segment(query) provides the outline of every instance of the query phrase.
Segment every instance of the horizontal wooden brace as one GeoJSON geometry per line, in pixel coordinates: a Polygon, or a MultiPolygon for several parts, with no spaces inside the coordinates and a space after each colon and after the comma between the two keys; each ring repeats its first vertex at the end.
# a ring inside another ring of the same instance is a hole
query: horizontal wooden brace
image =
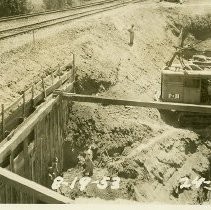
{"type": "Polygon", "coordinates": [[[36,199],[48,204],[59,204],[72,203],[72,200],[53,191],[43,186],[32,181],[22,177],[14,173],[0,167],[0,181],[7,184],[16,189],[35,197],[36,199]]]}
{"type": "Polygon", "coordinates": [[[41,105],[38,109],[34,111],[32,115],[28,117],[14,134],[9,141],[4,143],[0,148],[0,163],[2,163],[7,156],[11,153],[11,151],[15,150],[19,144],[23,142],[26,137],[31,133],[34,128],[34,126],[46,116],[52,109],[54,105],[54,104],[58,103],[59,99],[59,97],[57,97],[51,99],[44,104],[41,105]]]}
{"type": "Polygon", "coordinates": [[[71,94],[73,93],[61,92],[58,91],[53,94],[56,94],[61,95],[64,99],[74,101],[83,102],[96,103],[100,103],[104,105],[117,105],[130,106],[134,106],[150,108],[154,108],[164,110],[171,110],[178,111],[191,112],[202,113],[211,114],[211,105],[206,105],[186,104],[182,103],[164,102],[151,102],[138,100],[130,99],[118,99],[114,98],[100,97],[87,95],[71,94]]]}

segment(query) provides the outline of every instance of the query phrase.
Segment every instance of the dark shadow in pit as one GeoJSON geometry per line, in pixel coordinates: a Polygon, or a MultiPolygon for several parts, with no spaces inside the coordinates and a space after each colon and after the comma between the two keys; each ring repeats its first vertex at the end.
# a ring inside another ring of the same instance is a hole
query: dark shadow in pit
{"type": "Polygon", "coordinates": [[[72,146],[71,142],[67,141],[65,141],[63,145],[63,171],[67,171],[70,167],[71,168],[75,167],[78,163],[78,158],[77,158],[80,152],[79,150],[75,149],[72,148],[72,146]]]}
{"type": "MultiPolygon", "coordinates": [[[[197,130],[205,129],[210,126],[211,126],[211,124],[209,124],[209,122],[200,121],[200,119],[198,123],[194,117],[194,114],[192,120],[191,118],[191,113],[173,111],[169,110],[159,110],[160,116],[161,119],[167,124],[176,128],[183,128],[188,130],[192,130],[195,132],[197,132],[197,130]],[[185,118],[185,116],[188,116],[188,114],[190,118],[185,118]]],[[[196,115],[197,117],[197,114],[196,115]]]]}
{"type": "Polygon", "coordinates": [[[178,120],[178,113],[173,111],[167,110],[160,110],[162,109],[158,110],[160,114],[160,118],[167,124],[174,127],[178,128],[182,127],[181,126],[178,120]]]}
{"type": "Polygon", "coordinates": [[[83,77],[84,78],[79,79],[78,75],[76,76],[75,85],[75,93],[80,94],[88,95],[95,94],[100,93],[98,92],[103,92],[109,89],[112,84],[110,81],[98,81],[97,79],[93,79],[87,76],[83,77]]]}

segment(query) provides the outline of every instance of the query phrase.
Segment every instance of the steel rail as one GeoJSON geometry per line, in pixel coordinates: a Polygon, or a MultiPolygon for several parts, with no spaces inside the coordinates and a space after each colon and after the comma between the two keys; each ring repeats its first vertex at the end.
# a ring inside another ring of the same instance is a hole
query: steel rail
{"type": "Polygon", "coordinates": [[[45,23],[58,20],[63,19],[65,18],[74,16],[79,14],[83,14],[87,12],[94,11],[98,10],[99,9],[103,9],[102,8],[98,8],[98,9],[93,9],[88,11],[81,12],[73,14],[66,15],[61,17],[51,19],[39,22],[25,25],[17,27],[7,29],[1,30],[0,29],[0,34],[3,33],[9,32],[10,31],[22,29],[28,27],[34,26],[45,23]]]}
{"type": "Polygon", "coordinates": [[[30,13],[21,15],[17,15],[5,17],[0,18],[0,22],[5,22],[15,20],[28,18],[33,17],[46,15],[50,14],[59,13],[67,11],[72,11],[80,9],[87,8],[94,6],[99,5],[103,3],[109,3],[113,2],[118,1],[120,0],[107,0],[105,1],[101,1],[88,4],[84,4],[80,6],[74,6],[70,8],[66,9],[58,10],[49,10],[44,12],[30,13]]]}
{"type": "Polygon", "coordinates": [[[141,1],[142,0],[135,1],[127,1],[123,3],[118,3],[113,5],[100,8],[87,11],[79,13],[73,14],[63,17],[61,17],[53,19],[40,22],[23,26],[9,29],[4,30],[0,31],[0,34],[7,33],[10,33],[2,36],[0,35],[0,40],[23,34],[33,31],[48,27],[63,23],[74,20],[78,19],[92,15],[96,14],[113,9],[122,7],[129,3],[137,3],[141,1]],[[14,30],[21,30],[15,33],[11,33],[9,32],[14,32],[14,30]],[[56,21],[58,22],[50,23],[48,22],[53,22],[51,21],[56,21]],[[28,27],[28,28],[31,27],[33,28],[28,29],[26,28],[28,27]],[[25,29],[24,28],[27,30],[22,30],[20,29],[25,29]],[[79,15],[81,16],[77,17],[75,17],[79,15]],[[67,18],[69,19],[63,20],[66,18],[67,18]],[[36,26],[37,26],[39,27],[33,27],[36,26]],[[37,25],[42,25],[40,26],[39,26],[37,25]],[[68,17],[73,17],[71,18],[68,17]],[[45,24],[43,25],[40,24],[45,24]]]}

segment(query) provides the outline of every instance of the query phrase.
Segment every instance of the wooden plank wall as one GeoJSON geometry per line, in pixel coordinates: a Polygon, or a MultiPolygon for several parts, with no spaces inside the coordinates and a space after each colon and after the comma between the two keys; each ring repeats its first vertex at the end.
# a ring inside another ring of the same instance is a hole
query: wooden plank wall
{"type": "Polygon", "coordinates": [[[23,178],[23,177],[9,171],[0,167],[0,182],[6,183],[7,184],[2,187],[4,187],[3,192],[7,192],[0,196],[1,202],[3,198],[7,203],[35,203],[35,199],[36,200],[40,203],[57,204],[72,203],[72,200],[53,191],[45,187],[27,179],[23,178]],[[7,191],[4,190],[6,189],[7,191]]]}
{"type": "MultiPolygon", "coordinates": [[[[45,186],[48,186],[48,167],[53,161],[56,156],[59,161],[58,167],[60,172],[62,171],[63,167],[63,141],[65,137],[65,130],[66,124],[64,120],[64,116],[66,116],[68,110],[67,103],[64,104],[60,102],[60,103],[54,105],[52,111],[40,122],[36,126],[34,130],[34,154],[35,152],[34,160],[35,158],[34,168],[37,170],[34,170],[35,181],[45,186]]],[[[31,177],[25,177],[30,179],[31,177]]]]}
{"type": "MultiPolygon", "coordinates": [[[[58,167],[60,172],[62,172],[63,166],[63,143],[66,136],[68,109],[68,101],[60,99],[59,103],[55,103],[50,113],[46,115],[43,119],[36,124],[32,132],[23,142],[23,151],[16,157],[14,157],[14,150],[10,155],[10,162],[7,168],[11,171],[26,178],[36,182],[44,186],[49,187],[51,183],[48,177],[48,168],[49,164],[52,164],[54,158],[57,157],[58,159],[58,167]]],[[[0,203],[32,203],[36,202],[34,197],[26,194],[22,192],[17,192],[16,189],[11,188],[9,185],[0,183],[0,203]]]]}
{"type": "MultiPolygon", "coordinates": [[[[0,120],[0,133],[2,134],[0,137],[0,142],[5,140],[5,136],[9,140],[12,132],[16,129],[18,129],[18,126],[22,123],[23,119],[23,117],[27,117],[31,115],[34,110],[36,106],[44,101],[45,96],[52,94],[52,92],[59,88],[66,82],[69,80],[73,82],[74,78],[73,74],[74,72],[74,68],[69,71],[65,71],[66,67],[63,67],[60,71],[66,72],[62,75],[60,79],[55,78],[53,84],[49,87],[45,87],[44,80],[41,81],[42,88],[44,89],[43,92],[40,90],[39,94],[35,96],[34,89],[34,88],[27,90],[27,93],[28,97],[25,96],[25,94],[22,96],[10,106],[5,109],[4,107],[3,115],[4,123],[0,120]],[[32,96],[33,97],[27,100],[26,99],[30,97],[32,96]],[[22,102],[25,101],[25,103],[22,102]],[[4,132],[1,131],[4,130],[4,132]]],[[[37,85],[39,84],[38,82],[37,85]]]]}
{"type": "MultiPolygon", "coordinates": [[[[1,148],[1,167],[11,171],[13,175],[19,175],[23,177],[28,181],[28,179],[38,183],[44,186],[51,186],[48,177],[48,167],[56,156],[58,159],[58,167],[60,172],[62,172],[63,166],[63,143],[66,136],[68,109],[68,101],[64,101],[60,97],[60,101],[52,99],[53,103],[50,100],[50,104],[46,109],[42,110],[42,116],[38,122],[34,119],[25,120],[24,122],[30,122],[28,126],[14,122],[19,114],[22,118],[22,109],[26,118],[31,113],[30,109],[36,105],[43,101],[43,95],[41,94],[34,98],[34,90],[32,96],[33,94],[32,100],[25,105],[23,110],[21,106],[15,111],[15,115],[11,115],[9,119],[3,120],[4,128],[6,123],[6,130],[10,131],[15,128],[14,132],[5,138],[3,134],[1,138],[5,139],[0,144],[5,147],[1,148]],[[14,135],[16,135],[16,139],[21,141],[16,142],[16,146],[11,146],[12,138],[14,141],[14,135]],[[24,138],[21,137],[22,133],[17,137],[17,132],[22,129],[25,131],[24,138]],[[31,121],[36,122],[34,125],[31,121]],[[26,133],[27,127],[29,129],[26,133]]],[[[36,199],[36,195],[25,192],[21,187],[20,182],[17,189],[16,184],[15,184],[7,183],[4,178],[0,180],[0,203],[41,203],[36,199]]],[[[70,71],[66,73],[54,84],[52,79],[52,85],[46,90],[46,94],[49,95],[58,88],[69,92],[73,91],[73,87],[75,75],[75,61],[73,61],[73,67],[70,71]]],[[[65,199],[61,198],[57,200],[55,194],[52,198],[48,194],[52,194],[48,192],[44,197],[53,202],[66,203],[65,199]]],[[[34,191],[34,189],[29,189],[30,193],[34,191]]],[[[36,111],[32,114],[39,114],[36,111]]],[[[65,66],[65,72],[67,69],[65,66]]]]}

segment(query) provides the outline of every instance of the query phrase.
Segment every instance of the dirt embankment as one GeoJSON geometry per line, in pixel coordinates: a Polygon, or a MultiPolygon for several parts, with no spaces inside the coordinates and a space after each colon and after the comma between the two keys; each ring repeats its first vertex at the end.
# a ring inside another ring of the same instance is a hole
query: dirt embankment
{"type": "MultiPolygon", "coordinates": [[[[84,151],[86,147],[94,143],[98,147],[94,160],[96,168],[94,178],[106,175],[111,176],[119,176],[121,180],[121,187],[116,193],[106,190],[100,193],[94,188],[88,187],[86,194],[74,196],[99,197],[105,199],[113,199],[120,198],[133,199],[143,202],[155,202],[197,204],[209,201],[209,190],[193,187],[187,190],[178,190],[179,182],[182,177],[188,177],[191,181],[198,177],[204,177],[206,181],[210,179],[210,144],[208,138],[211,129],[204,130],[182,129],[171,127],[161,120],[159,112],[151,109],[105,106],[75,103],[71,108],[68,141],[67,145],[77,151],[84,151]],[[206,137],[202,133],[206,133],[206,137]]],[[[100,30],[102,34],[106,32],[108,36],[100,36],[100,43],[94,39],[81,47],[87,58],[86,64],[90,65],[89,60],[96,59],[95,70],[90,72],[86,70],[79,70],[80,86],[77,92],[87,94],[95,94],[116,97],[147,99],[152,100],[155,92],[160,86],[160,68],[165,65],[165,61],[172,55],[173,51],[172,45],[179,40],[172,30],[170,22],[174,19],[173,24],[180,30],[182,24],[174,17],[179,9],[171,8],[170,13],[166,8],[156,7],[144,11],[134,9],[132,16],[127,16],[136,27],[135,43],[133,47],[129,47],[119,30],[125,25],[117,15],[111,22],[110,16],[106,23],[107,27],[100,30]],[[106,72],[103,64],[107,64],[106,72]],[[100,64],[102,71],[98,72],[100,64]],[[179,27],[175,22],[179,22],[179,27]],[[99,85],[103,85],[103,90],[99,85]],[[125,42],[123,46],[122,39],[125,42]]],[[[198,40],[190,33],[186,43],[193,43],[198,40]]],[[[181,16],[185,10],[180,11],[181,16]]]]}
{"type": "MultiPolygon", "coordinates": [[[[1,96],[1,103],[9,103],[19,96],[17,93],[21,91],[32,83],[34,79],[42,75],[46,69],[67,62],[71,57],[71,51],[76,54],[79,78],[86,80],[87,77],[93,81],[93,84],[87,84],[90,86],[95,85],[95,81],[107,83],[113,85],[108,94],[129,97],[140,97],[143,93],[147,96],[153,92],[149,90],[155,83],[159,89],[159,71],[170,52],[173,50],[171,46],[175,39],[171,37],[171,31],[166,33],[164,18],[160,15],[156,18],[153,17],[154,9],[147,6],[140,7],[139,11],[137,5],[130,5],[127,9],[122,8],[114,11],[106,12],[104,16],[98,15],[92,18],[87,18],[86,23],[81,20],[67,25],[70,29],[45,39],[36,40],[36,44],[34,47],[31,42],[25,45],[1,54],[0,62],[1,96]],[[128,46],[128,29],[133,22],[136,26],[135,43],[133,47],[128,46]],[[134,8],[137,14],[132,15],[134,8]],[[142,17],[137,20],[136,16],[142,17]],[[149,72],[153,72],[149,76],[149,72]]],[[[10,50],[11,44],[17,45],[12,40],[5,43],[10,50]]],[[[6,49],[5,44],[2,48],[6,49]]],[[[22,41],[22,36],[19,40],[22,41]]]]}

